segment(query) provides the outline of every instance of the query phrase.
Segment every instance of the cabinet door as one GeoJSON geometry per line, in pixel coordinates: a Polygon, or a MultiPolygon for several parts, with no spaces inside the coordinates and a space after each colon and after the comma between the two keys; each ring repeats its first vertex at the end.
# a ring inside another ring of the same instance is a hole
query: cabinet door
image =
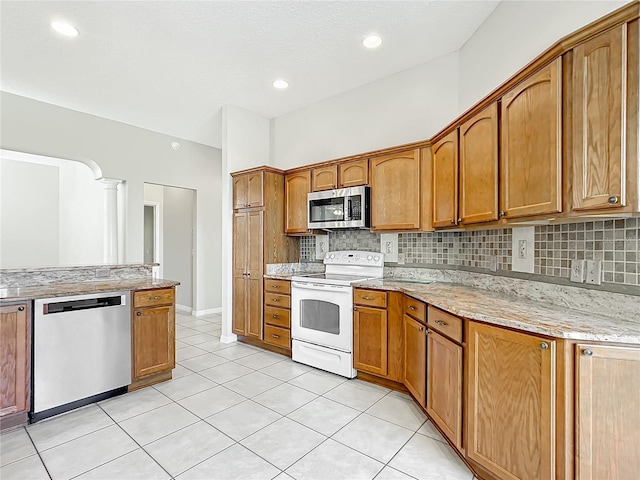
{"type": "Polygon", "coordinates": [[[232,330],[235,334],[246,335],[246,317],[248,309],[247,302],[247,275],[249,227],[249,213],[234,213],[233,234],[233,297],[232,330]]]}
{"type": "Polygon", "coordinates": [[[458,133],[457,129],[433,145],[432,149],[433,161],[432,171],[433,193],[433,227],[450,227],[458,224],[458,133]]]}
{"type": "Polygon", "coordinates": [[[310,169],[305,171],[286,175],[285,179],[286,213],[285,231],[287,234],[304,233],[308,233],[308,199],[307,197],[311,187],[310,169]]]}
{"type": "Polygon", "coordinates": [[[404,372],[404,384],[422,406],[426,406],[426,386],[427,342],[426,327],[406,314],[404,316],[404,336],[405,352],[404,363],[405,367],[404,372]]]}
{"type": "Polygon", "coordinates": [[[501,215],[507,218],[560,212],[562,207],[561,196],[562,167],[561,114],[561,77],[562,59],[559,58],[505,95],[502,100],[502,130],[501,135],[500,194],[501,215]]]}
{"type": "Polygon", "coordinates": [[[313,192],[338,188],[337,187],[337,164],[324,167],[312,169],[312,190],[313,192]]]}
{"type": "Polygon", "coordinates": [[[555,341],[474,322],[469,322],[468,355],[467,363],[468,379],[467,425],[468,431],[467,456],[500,479],[514,479],[546,480],[554,477],[555,411],[555,341]]]}
{"type": "Polygon", "coordinates": [[[371,226],[373,230],[381,231],[386,230],[410,230],[420,228],[420,150],[416,149],[404,152],[373,158],[370,161],[371,203],[371,226]]]}
{"type": "Polygon", "coordinates": [[[175,368],[175,318],[174,307],[163,307],[139,309],[133,311],[133,351],[134,379],[138,379],[147,375],[175,368]]]}
{"type": "Polygon", "coordinates": [[[11,414],[24,412],[29,409],[30,343],[28,309],[26,304],[0,306],[0,370],[2,374],[0,378],[0,417],[11,414]]]}
{"type": "Polygon", "coordinates": [[[625,190],[625,177],[626,163],[625,159],[626,39],[626,23],[597,36],[575,48],[573,58],[573,83],[574,87],[573,104],[573,210],[580,210],[607,207],[622,207],[626,205],[625,190]]]}
{"type": "Polygon", "coordinates": [[[248,175],[240,175],[233,178],[233,208],[236,209],[246,208],[248,205],[248,175]]]}
{"type": "Polygon", "coordinates": [[[339,164],[338,169],[339,187],[344,188],[363,185],[367,185],[369,182],[368,174],[369,172],[368,159],[361,159],[359,160],[351,161],[339,164]]]}
{"type": "Polygon", "coordinates": [[[459,215],[462,223],[466,224],[496,220],[498,219],[498,103],[494,103],[463,124],[460,128],[460,142],[459,215]]]}
{"type": "Polygon", "coordinates": [[[264,184],[264,172],[262,171],[247,174],[247,201],[248,207],[257,207],[264,206],[263,186],[264,184]]]}
{"type": "Polygon", "coordinates": [[[358,370],[380,375],[386,375],[388,370],[387,363],[387,346],[388,342],[387,331],[387,313],[386,309],[379,309],[357,306],[354,310],[354,363],[353,367],[358,370]]]}
{"type": "Polygon", "coordinates": [[[458,449],[462,451],[462,387],[463,375],[462,366],[463,356],[462,347],[433,331],[429,329],[427,355],[427,377],[428,381],[427,392],[427,411],[433,420],[442,430],[458,449]]]}
{"type": "Polygon", "coordinates": [[[248,232],[245,241],[248,245],[247,266],[247,319],[247,335],[255,338],[262,339],[262,316],[263,296],[262,292],[263,280],[263,220],[264,212],[261,210],[248,213],[248,232]]]}
{"type": "Polygon", "coordinates": [[[577,345],[576,356],[576,479],[583,480],[624,480],[638,477],[640,467],[640,348],[583,344],[577,345]]]}

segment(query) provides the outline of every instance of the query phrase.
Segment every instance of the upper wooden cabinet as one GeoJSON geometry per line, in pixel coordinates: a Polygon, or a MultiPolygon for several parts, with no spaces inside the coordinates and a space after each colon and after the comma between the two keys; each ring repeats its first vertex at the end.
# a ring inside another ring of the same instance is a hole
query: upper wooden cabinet
{"type": "Polygon", "coordinates": [[[285,199],[286,211],[285,232],[288,234],[305,234],[309,233],[308,224],[308,194],[311,190],[311,170],[305,170],[285,175],[285,199]]]}
{"type": "Polygon", "coordinates": [[[26,413],[29,409],[30,405],[31,352],[30,319],[28,315],[29,309],[27,304],[0,306],[0,367],[2,374],[0,378],[0,428],[10,427],[22,422],[26,422],[26,413]],[[6,420],[15,414],[22,414],[20,419],[13,422],[6,420]]]}
{"type": "Polygon", "coordinates": [[[502,98],[502,121],[500,175],[500,215],[508,218],[561,212],[562,207],[562,148],[562,117],[561,85],[562,59],[559,58],[517,86],[502,98]]]}
{"type": "Polygon", "coordinates": [[[433,160],[432,173],[433,209],[433,227],[450,227],[458,224],[458,130],[456,129],[440,140],[433,144],[432,149],[433,160]]]}
{"type": "Polygon", "coordinates": [[[333,189],[337,188],[338,182],[338,170],[337,165],[324,166],[326,167],[315,168],[311,170],[312,190],[313,192],[333,189]]]}
{"type": "Polygon", "coordinates": [[[413,149],[408,151],[376,157],[370,159],[371,213],[371,229],[375,231],[396,231],[415,230],[420,228],[420,207],[421,203],[420,182],[420,149],[413,149]]]}
{"type": "Polygon", "coordinates": [[[578,344],[576,348],[576,476],[576,480],[595,480],[599,479],[620,480],[637,478],[640,466],[640,348],[585,344],[578,344]]]}
{"type": "Polygon", "coordinates": [[[555,341],[529,334],[516,332],[470,321],[468,325],[468,351],[466,369],[468,373],[467,428],[467,456],[497,478],[513,480],[518,479],[547,480],[555,477],[555,351],[555,341]]]}
{"type": "Polygon", "coordinates": [[[233,201],[234,209],[250,208],[255,207],[260,207],[264,205],[264,196],[263,191],[264,175],[264,171],[257,171],[235,176],[233,182],[233,201]]]}
{"type": "Polygon", "coordinates": [[[572,210],[582,210],[625,207],[627,201],[625,184],[626,162],[626,132],[625,132],[627,81],[627,25],[624,24],[599,35],[573,49],[573,127],[573,197],[572,210]]]}
{"type": "Polygon", "coordinates": [[[459,133],[459,147],[460,151],[459,166],[459,216],[462,224],[467,224],[498,220],[498,107],[496,102],[485,109],[460,126],[459,133]]]}
{"type": "Polygon", "coordinates": [[[338,164],[338,171],[339,187],[344,188],[363,185],[367,185],[369,181],[369,173],[368,158],[345,162],[338,164]]]}

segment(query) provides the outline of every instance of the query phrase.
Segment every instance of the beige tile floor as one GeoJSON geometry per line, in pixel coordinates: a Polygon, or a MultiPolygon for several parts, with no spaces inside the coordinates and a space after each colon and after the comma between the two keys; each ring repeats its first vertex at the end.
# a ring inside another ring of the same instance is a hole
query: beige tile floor
{"type": "Polygon", "coordinates": [[[429,479],[470,480],[474,477],[408,396],[356,380],[350,380],[296,363],[285,357],[243,345],[219,343],[221,316],[196,317],[177,315],[177,365],[173,380],[76,410],[0,436],[0,476],[1,480],[52,479],[236,479],[429,479]]]}

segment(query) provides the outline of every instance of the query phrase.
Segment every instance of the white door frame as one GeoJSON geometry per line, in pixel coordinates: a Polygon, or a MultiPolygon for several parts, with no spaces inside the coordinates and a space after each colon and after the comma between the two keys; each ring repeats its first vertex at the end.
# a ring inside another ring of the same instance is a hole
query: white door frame
{"type": "Polygon", "coordinates": [[[144,207],[149,206],[153,208],[154,216],[154,257],[153,261],[160,264],[153,267],[153,276],[157,278],[162,278],[163,272],[163,266],[162,235],[163,234],[161,222],[162,216],[162,206],[160,202],[150,201],[144,201],[144,207]]]}

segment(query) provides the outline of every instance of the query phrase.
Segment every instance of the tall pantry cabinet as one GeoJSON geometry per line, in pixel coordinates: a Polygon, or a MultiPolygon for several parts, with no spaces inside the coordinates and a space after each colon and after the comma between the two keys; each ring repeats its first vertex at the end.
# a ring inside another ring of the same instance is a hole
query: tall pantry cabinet
{"type": "Polygon", "coordinates": [[[233,296],[232,329],[233,333],[259,340],[263,339],[263,278],[266,264],[294,262],[299,259],[299,246],[298,239],[285,236],[285,215],[284,176],[281,171],[265,167],[232,173],[234,187],[233,250],[233,296]]]}

